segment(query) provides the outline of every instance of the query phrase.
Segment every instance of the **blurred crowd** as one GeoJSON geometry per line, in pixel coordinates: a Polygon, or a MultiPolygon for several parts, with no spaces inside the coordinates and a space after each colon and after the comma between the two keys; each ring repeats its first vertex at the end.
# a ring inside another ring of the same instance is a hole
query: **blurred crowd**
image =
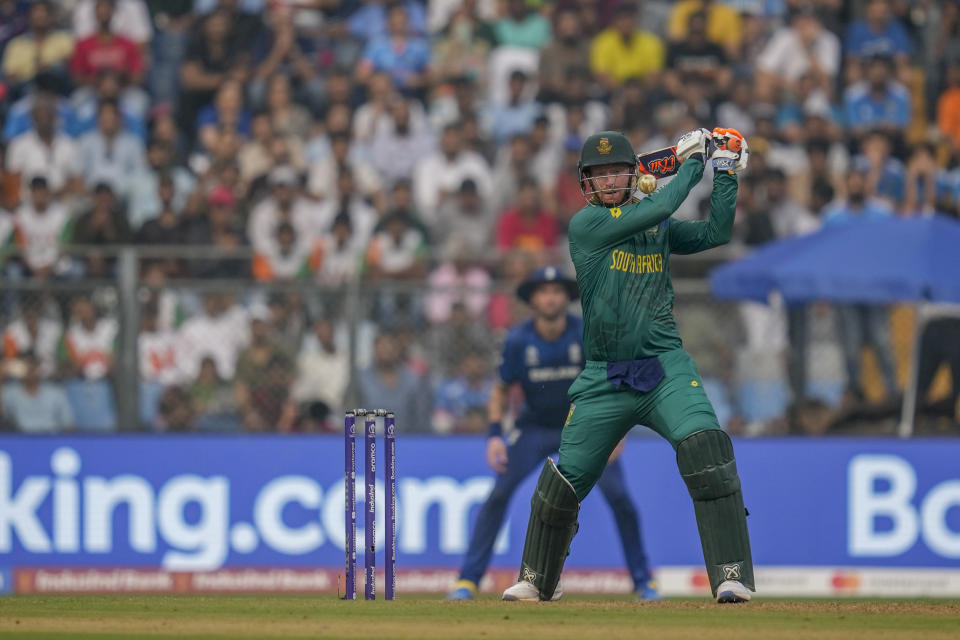
{"type": "MultiPolygon", "coordinates": [[[[736,127],[751,141],[751,170],[742,178],[734,244],[753,246],[843,220],[883,216],[960,216],[960,3],[952,0],[680,0],[0,0],[0,266],[4,282],[18,284],[0,297],[0,321],[4,322],[2,415],[6,426],[26,431],[117,428],[114,392],[119,322],[115,278],[119,246],[142,246],[139,334],[141,425],[159,430],[331,430],[344,406],[354,352],[358,369],[352,397],[361,405],[394,408],[401,429],[446,432],[481,432],[499,336],[525,313],[511,291],[535,266],[565,262],[567,221],[583,204],[575,170],[582,139],[599,129],[622,129],[638,150],[662,148],[693,127],[736,127]],[[352,284],[366,291],[363,328],[345,326],[352,284]],[[241,281],[271,284],[308,283],[322,294],[278,287],[268,294],[247,291],[241,281]],[[224,288],[179,288],[178,282],[219,282],[224,288]],[[46,281],[75,289],[33,286],[46,281]]],[[[811,310],[743,305],[738,312],[750,351],[785,350],[792,405],[807,401],[811,310]]],[[[885,308],[853,306],[835,309],[846,370],[843,398],[863,398],[860,346],[873,347],[885,396],[899,393],[885,308]]],[[[711,181],[704,180],[677,215],[703,217],[711,181]]]]}

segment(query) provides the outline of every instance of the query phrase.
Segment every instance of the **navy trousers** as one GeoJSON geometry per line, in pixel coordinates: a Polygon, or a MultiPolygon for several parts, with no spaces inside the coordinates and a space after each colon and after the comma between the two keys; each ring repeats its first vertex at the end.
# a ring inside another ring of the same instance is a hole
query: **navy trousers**
{"type": "MultiPolygon", "coordinates": [[[[507,447],[508,460],[506,472],[498,475],[492,491],[480,509],[460,575],[461,578],[478,584],[488,567],[497,535],[503,523],[510,500],[518,487],[531,472],[540,468],[548,455],[556,453],[560,444],[561,431],[557,429],[527,428],[522,431],[514,443],[507,447]]],[[[606,467],[597,485],[611,508],[620,536],[626,561],[635,589],[639,588],[651,579],[641,535],[639,514],[628,494],[622,466],[619,459],[606,467]]]]}

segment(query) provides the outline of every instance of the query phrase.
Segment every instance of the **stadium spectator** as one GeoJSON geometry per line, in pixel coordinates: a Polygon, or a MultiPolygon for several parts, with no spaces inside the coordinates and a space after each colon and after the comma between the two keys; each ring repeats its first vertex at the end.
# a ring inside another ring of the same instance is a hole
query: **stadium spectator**
{"type": "Polygon", "coordinates": [[[269,77],[266,85],[265,108],[274,132],[278,135],[287,138],[292,138],[299,142],[307,138],[310,131],[312,120],[311,114],[304,106],[293,101],[293,94],[290,78],[282,74],[276,74],[269,77]]]}
{"type": "Polygon", "coordinates": [[[270,311],[264,306],[257,306],[251,312],[250,343],[238,356],[234,381],[238,408],[243,421],[244,429],[255,431],[290,431],[297,412],[289,398],[289,387],[293,366],[293,356],[272,340],[270,328],[270,311]]]}
{"type": "Polygon", "coordinates": [[[16,243],[21,252],[20,258],[28,276],[40,278],[47,278],[64,272],[66,265],[61,261],[63,245],[69,242],[71,229],[69,214],[66,209],[51,193],[46,177],[38,176],[30,180],[29,195],[17,209],[14,218],[16,243]]]}
{"type": "Polygon", "coordinates": [[[357,78],[360,83],[366,83],[374,72],[387,72],[398,88],[411,95],[423,96],[428,88],[429,78],[430,49],[427,39],[411,35],[407,7],[400,3],[389,5],[387,17],[387,33],[383,35],[375,35],[369,39],[357,67],[357,78]]]}
{"type": "Polygon", "coordinates": [[[217,146],[217,138],[228,131],[244,139],[249,138],[250,134],[250,113],[244,108],[243,87],[238,81],[229,80],[224,82],[218,87],[212,104],[208,105],[200,110],[197,119],[197,134],[200,142],[205,149],[212,150],[217,146]]]}
{"type": "Polygon", "coordinates": [[[348,355],[337,344],[334,338],[334,323],[329,317],[320,317],[313,323],[312,332],[305,335],[297,356],[297,373],[291,396],[301,407],[301,414],[305,413],[306,407],[313,403],[322,402],[333,412],[339,412],[344,405],[350,367],[348,355]]]}
{"type": "Polygon", "coordinates": [[[444,202],[455,197],[456,191],[465,179],[470,178],[476,183],[480,196],[486,200],[493,194],[493,187],[490,168],[486,160],[480,154],[465,148],[464,140],[458,123],[453,123],[444,127],[438,152],[421,159],[416,164],[413,176],[414,197],[417,209],[426,222],[432,223],[436,220],[437,210],[444,202]]]}
{"type": "Polygon", "coordinates": [[[665,50],[662,40],[654,33],[641,29],[638,18],[638,7],[629,3],[624,3],[617,8],[612,25],[598,34],[591,43],[590,56],[590,68],[598,82],[608,91],[612,91],[623,85],[628,79],[644,79],[646,87],[653,86],[652,81],[664,67],[665,50]]]}
{"type": "Polygon", "coordinates": [[[911,121],[911,98],[906,88],[894,79],[892,58],[877,55],[866,61],[865,79],[847,88],[844,94],[844,110],[849,131],[855,135],[862,135],[866,130],[881,129],[888,135],[899,139],[911,121]]]}
{"type": "Polygon", "coordinates": [[[247,87],[253,105],[258,108],[264,105],[269,84],[273,78],[282,77],[295,82],[303,101],[313,106],[321,106],[324,93],[324,81],[312,59],[316,47],[311,37],[301,37],[297,32],[294,22],[294,8],[278,3],[270,13],[269,22],[272,29],[263,29],[263,51],[255,56],[259,63],[254,70],[247,87]]]}
{"type": "Polygon", "coordinates": [[[436,391],[432,421],[432,427],[435,433],[486,433],[488,426],[486,412],[487,401],[493,384],[492,372],[486,357],[479,349],[460,346],[461,355],[455,376],[441,381],[436,391]]]}
{"type": "Polygon", "coordinates": [[[498,6],[491,0],[433,0],[427,4],[427,18],[428,30],[430,34],[435,34],[449,28],[458,12],[464,11],[476,15],[480,19],[488,22],[496,18],[498,6]]]}
{"type": "Polygon", "coordinates": [[[240,420],[237,414],[236,396],[234,388],[219,376],[214,360],[209,357],[202,359],[199,372],[194,380],[183,388],[193,416],[192,421],[198,430],[235,430],[240,428],[240,420]]]}
{"type": "Polygon", "coordinates": [[[541,49],[547,45],[551,39],[551,26],[549,21],[542,15],[533,9],[530,3],[525,0],[506,0],[506,13],[492,24],[497,47],[515,47],[533,49],[541,49]]]}
{"type": "MultiPolygon", "coordinates": [[[[861,367],[861,351],[864,346],[871,346],[879,363],[886,394],[888,398],[895,396],[898,389],[890,340],[889,320],[886,307],[863,304],[837,304],[835,308],[847,375],[847,396],[849,401],[860,401],[865,397],[861,367]]],[[[867,177],[861,169],[855,168],[846,175],[846,198],[830,206],[824,213],[824,225],[855,224],[861,221],[892,215],[892,210],[883,201],[868,195],[867,177]]]]}
{"type": "Polygon", "coordinates": [[[149,98],[141,89],[127,85],[119,73],[111,69],[104,69],[97,74],[95,82],[92,86],[80,88],[71,95],[70,100],[71,116],[68,120],[69,133],[76,138],[96,129],[98,125],[100,105],[105,101],[113,101],[117,104],[122,122],[122,129],[134,135],[142,142],[147,139],[147,122],[149,103],[149,98]]]}
{"type": "Polygon", "coordinates": [[[62,323],[57,316],[48,312],[41,298],[32,295],[22,297],[19,305],[20,313],[6,328],[3,333],[3,373],[11,377],[21,377],[25,368],[24,358],[31,357],[36,360],[40,377],[49,378],[56,374],[57,351],[63,330],[62,323]]]}
{"type": "Polygon", "coordinates": [[[558,242],[558,230],[555,216],[542,208],[542,204],[537,183],[530,178],[525,178],[520,181],[515,205],[501,213],[497,223],[496,234],[496,246],[500,249],[523,249],[539,252],[556,247],[558,242]]]}
{"type": "Polygon", "coordinates": [[[867,196],[883,199],[890,209],[896,210],[903,201],[905,186],[905,169],[902,162],[894,156],[894,143],[884,130],[871,130],[863,136],[860,146],[860,154],[851,161],[853,168],[866,174],[867,196]]]}
{"type": "MultiPolygon", "coordinates": [[[[902,211],[905,216],[932,215],[938,206],[938,197],[942,191],[940,182],[941,172],[936,164],[935,149],[932,144],[916,144],[912,149],[906,165],[904,176],[904,195],[902,211]]],[[[946,186],[948,192],[952,190],[948,182],[946,186]]]]}
{"type": "MultiPolygon", "coordinates": [[[[383,192],[383,183],[381,177],[371,163],[366,160],[359,144],[355,144],[347,131],[335,131],[330,134],[330,153],[321,160],[310,167],[307,186],[307,190],[313,198],[320,200],[336,201],[345,199],[355,194],[373,202],[378,211],[383,211],[385,206],[385,196],[383,192]],[[351,184],[351,194],[341,193],[339,189],[340,175],[346,172],[350,174],[351,184]]],[[[399,159],[394,158],[395,163],[400,164],[399,159]]]]}
{"type": "MultiPolygon", "coordinates": [[[[141,46],[146,45],[151,40],[152,30],[149,12],[143,0],[110,0],[111,10],[109,25],[111,31],[141,46]]],[[[73,30],[75,37],[79,40],[95,34],[101,24],[101,9],[97,0],[78,0],[73,9],[73,30]]]]}
{"type": "Polygon", "coordinates": [[[413,219],[411,213],[405,209],[393,209],[382,221],[380,225],[381,229],[371,237],[365,259],[366,277],[375,280],[380,278],[397,279],[411,279],[424,276],[426,272],[426,238],[413,219]]]}
{"type": "Polygon", "coordinates": [[[138,334],[138,358],[140,370],[140,380],[144,382],[151,382],[166,386],[177,384],[181,379],[181,369],[177,362],[177,339],[174,330],[160,328],[158,321],[159,310],[156,302],[142,306],[140,320],[140,330],[138,334]]]}
{"type": "MultiPolygon", "coordinates": [[[[819,228],[820,222],[811,211],[790,197],[785,172],[771,167],[764,176],[764,184],[766,195],[766,206],[769,211],[773,230],[776,238],[781,239],[810,233],[819,228]]],[[[787,304],[786,309],[787,347],[787,376],[791,392],[791,396],[793,404],[803,404],[807,398],[808,351],[810,343],[810,327],[807,304],[787,304]]]]}
{"type": "Polygon", "coordinates": [[[422,3],[415,0],[362,0],[362,6],[350,14],[347,24],[350,34],[366,42],[378,36],[386,35],[389,30],[389,10],[396,6],[403,7],[407,13],[410,32],[414,34],[423,35],[427,34],[426,23],[426,12],[422,3]]]}
{"type": "Polygon", "coordinates": [[[371,236],[377,223],[377,212],[358,191],[356,187],[356,180],[352,171],[345,167],[340,169],[335,185],[337,197],[328,197],[318,205],[313,221],[316,225],[314,231],[320,231],[331,228],[334,220],[339,214],[346,214],[350,219],[353,237],[365,247],[371,236]]]}
{"type": "Polygon", "coordinates": [[[243,61],[239,53],[244,43],[234,41],[230,36],[231,23],[229,10],[219,9],[200,20],[196,33],[192,34],[185,54],[180,76],[181,83],[180,104],[180,121],[186,123],[194,123],[200,110],[212,100],[217,90],[226,79],[245,80],[246,73],[241,65],[243,61]]]}
{"type": "Polygon", "coordinates": [[[527,75],[523,71],[517,70],[510,74],[509,79],[507,100],[505,104],[493,106],[486,115],[487,122],[485,127],[494,143],[498,145],[503,143],[517,135],[530,133],[535,119],[541,113],[542,107],[536,100],[530,89],[527,75]]]}
{"type": "Polygon", "coordinates": [[[359,377],[359,403],[366,407],[384,406],[393,409],[398,427],[401,431],[418,432],[429,432],[432,399],[429,386],[410,366],[397,335],[387,332],[382,332],[375,338],[373,363],[367,368],[361,371],[359,377]]]}
{"type": "Polygon", "coordinates": [[[67,78],[67,64],[74,50],[74,39],[68,32],[56,28],[51,3],[45,0],[38,0],[31,4],[29,14],[29,27],[26,32],[13,38],[3,50],[2,67],[5,78],[11,86],[10,90],[18,94],[41,72],[56,76],[61,83],[61,87],[65,87],[67,78]]]}
{"type": "Polygon", "coordinates": [[[352,130],[354,138],[359,142],[368,143],[378,131],[390,125],[388,111],[390,102],[398,95],[393,80],[389,74],[381,70],[371,75],[366,85],[366,101],[357,107],[352,118],[352,130]]]}
{"type": "Polygon", "coordinates": [[[226,380],[233,379],[236,369],[237,359],[241,350],[249,343],[250,335],[247,312],[233,303],[231,296],[221,293],[206,293],[203,297],[203,312],[187,319],[178,331],[177,361],[182,370],[182,375],[187,379],[196,379],[199,373],[201,363],[207,356],[213,359],[219,377],[226,380]]]}
{"type": "Polygon", "coordinates": [[[855,82],[864,76],[863,62],[879,55],[890,59],[894,62],[897,77],[906,83],[909,78],[909,64],[913,47],[904,25],[892,14],[889,0],[866,0],[863,18],[855,20],[848,24],[844,38],[845,68],[848,83],[855,82]]]}
{"type": "Polygon", "coordinates": [[[274,232],[274,242],[254,254],[252,272],[255,279],[266,282],[289,281],[305,277],[315,269],[317,251],[312,238],[306,240],[299,238],[293,225],[289,222],[283,221],[278,224],[274,232]]]}
{"type": "Polygon", "coordinates": [[[186,239],[186,225],[180,215],[181,210],[174,205],[174,200],[176,196],[176,189],[173,178],[170,174],[163,174],[158,178],[156,198],[160,205],[160,213],[146,221],[137,231],[134,238],[137,243],[146,245],[183,244],[186,239]]]}
{"type": "Polygon", "coordinates": [[[317,255],[314,264],[314,277],[319,282],[332,287],[340,287],[346,285],[358,272],[365,250],[365,240],[355,235],[351,216],[347,210],[340,210],[333,219],[329,231],[321,234],[317,255]]]}
{"type": "Polygon", "coordinates": [[[24,192],[34,177],[43,177],[50,190],[57,196],[82,192],[81,169],[79,155],[75,143],[66,135],[57,130],[57,104],[53,95],[41,94],[34,97],[31,112],[34,128],[18,135],[10,142],[6,152],[6,167],[8,171],[18,176],[24,192]]]}
{"type": "Polygon", "coordinates": [[[690,34],[691,26],[690,18],[693,14],[702,13],[705,19],[706,35],[710,42],[722,46],[730,58],[737,59],[743,38],[743,28],[741,16],[733,6],[728,3],[711,0],[682,0],[673,4],[667,26],[667,34],[670,41],[678,42],[687,39],[690,34]]]}
{"type": "Polygon", "coordinates": [[[436,142],[419,107],[419,103],[399,97],[394,97],[387,106],[388,119],[370,141],[370,157],[371,167],[378,172],[384,182],[390,186],[400,181],[411,181],[415,165],[412,159],[425,157],[435,152],[436,142]],[[412,113],[416,109],[420,113],[415,118],[412,113]]]}
{"type": "MultiPolygon", "coordinates": [[[[685,36],[669,44],[667,48],[664,77],[664,85],[673,98],[685,102],[689,110],[708,121],[713,109],[722,98],[730,93],[732,74],[724,48],[707,37],[707,14],[703,12],[689,13],[688,23],[685,36]]],[[[741,87],[737,91],[746,93],[741,87]]]]}
{"type": "Polygon", "coordinates": [[[4,385],[0,402],[4,416],[17,430],[26,433],[52,433],[71,429],[74,424],[74,415],[62,386],[53,382],[42,380],[37,359],[32,355],[28,355],[24,358],[25,372],[22,380],[4,385]]]}
{"type": "MultiPolygon", "coordinates": [[[[457,8],[448,25],[439,33],[435,35],[431,47],[433,81],[440,86],[455,82],[462,77],[475,81],[481,81],[486,74],[487,60],[495,38],[491,24],[478,15],[478,3],[474,0],[467,0],[457,8]]],[[[430,8],[441,2],[430,2],[430,8]]]]}
{"type": "Polygon", "coordinates": [[[125,196],[128,206],[128,219],[132,228],[140,229],[148,222],[157,218],[168,208],[177,214],[183,213],[187,206],[188,199],[197,187],[196,179],[186,167],[174,163],[173,150],[169,144],[159,139],[152,139],[146,148],[145,161],[136,172],[128,178],[125,196]],[[172,187],[172,192],[161,191],[161,183],[168,179],[172,187]],[[169,201],[164,199],[169,196],[169,201]]]}
{"type": "Polygon", "coordinates": [[[81,245],[116,245],[129,243],[132,239],[132,235],[127,218],[126,213],[110,185],[105,182],[99,182],[94,186],[91,207],[77,218],[73,228],[71,240],[72,244],[81,245]]]}
{"type": "Polygon", "coordinates": [[[811,74],[814,85],[830,95],[841,64],[841,48],[839,38],[824,27],[813,6],[809,4],[802,4],[792,11],[789,24],[776,31],[756,60],[757,78],[756,95],[759,100],[767,102],[775,101],[779,90],[792,91],[804,74],[811,74]]]}
{"type": "Polygon", "coordinates": [[[81,166],[85,183],[89,187],[99,183],[109,184],[116,193],[127,193],[131,187],[130,180],[143,170],[145,162],[145,151],[141,140],[133,134],[123,130],[123,124],[118,104],[115,100],[105,100],[99,105],[97,129],[86,134],[79,140],[78,148],[81,166]]]}
{"type": "Polygon", "coordinates": [[[497,154],[493,168],[492,180],[497,187],[491,200],[491,205],[495,211],[500,212],[514,204],[518,196],[520,182],[526,179],[549,179],[549,173],[538,173],[534,167],[532,142],[530,136],[526,134],[517,134],[511,138],[509,144],[502,145],[497,154]]]}
{"type": "MultiPolygon", "coordinates": [[[[426,313],[428,320],[435,324],[443,323],[449,321],[457,306],[462,305],[472,318],[481,318],[489,303],[491,283],[490,274],[473,259],[460,242],[454,241],[448,245],[443,252],[443,262],[429,274],[428,283],[431,290],[426,302],[426,313]]],[[[482,254],[473,254],[478,258],[482,254]]]]}
{"type": "Polygon", "coordinates": [[[562,102],[566,94],[567,80],[574,69],[580,72],[589,55],[589,43],[582,36],[581,27],[576,10],[570,6],[558,6],[554,14],[554,37],[541,53],[537,78],[539,85],[539,101],[543,103],[562,102]]]}
{"type": "MultiPolygon", "coordinates": [[[[113,30],[112,21],[115,15],[115,0],[96,0],[85,4],[93,5],[96,28],[88,33],[84,25],[79,29],[75,28],[78,40],[70,62],[70,71],[75,83],[81,86],[86,86],[94,83],[98,74],[104,70],[112,70],[121,74],[127,81],[138,85],[142,84],[145,76],[146,65],[140,45],[136,42],[113,30]]],[[[141,41],[146,42],[149,38],[149,31],[141,41]]],[[[135,0],[126,0],[127,6],[135,0]]]]}
{"type": "MultiPolygon", "coordinates": [[[[187,243],[204,247],[212,247],[215,256],[219,252],[230,252],[246,245],[246,239],[236,211],[236,198],[227,186],[219,185],[212,190],[207,198],[207,214],[191,221],[186,228],[185,235],[187,243]]],[[[219,258],[190,260],[189,272],[196,277],[242,277],[250,272],[245,261],[229,260],[221,253],[219,258]]]]}
{"type": "Polygon", "coordinates": [[[264,252],[272,250],[276,245],[275,232],[279,223],[290,222],[296,230],[297,236],[308,242],[316,234],[316,207],[299,194],[299,177],[293,168],[288,166],[278,166],[273,169],[269,176],[270,194],[252,208],[247,227],[247,236],[255,251],[264,252]]]}
{"type": "Polygon", "coordinates": [[[448,255],[455,250],[472,257],[483,256],[489,248],[495,219],[495,210],[479,196],[476,182],[468,178],[461,183],[455,199],[448,199],[438,209],[436,221],[431,228],[433,244],[440,249],[441,253],[448,255]]]}
{"type": "Polygon", "coordinates": [[[64,369],[68,376],[94,380],[104,379],[113,372],[116,340],[118,329],[117,319],[113,317],[100,317],[93,303],[86,297],[78,296],[72,302],[70,323],[62,339],[60,356],[64,369]]]}

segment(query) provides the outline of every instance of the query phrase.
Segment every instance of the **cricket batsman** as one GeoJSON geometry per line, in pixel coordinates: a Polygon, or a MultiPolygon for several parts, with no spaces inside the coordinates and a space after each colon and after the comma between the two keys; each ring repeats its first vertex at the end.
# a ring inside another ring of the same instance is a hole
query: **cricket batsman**
{"type": "MultiPolygon", "coordinates": [[[[480,510],[458,582],[447,599],[470,600],[476,596],[478,585],[488,566],[497,534],[502,525],[509,502],[520,483],[549,455],[557,451],[560,444],[562,426],[568,414],[567,390],[584,366],[581,317],[566,312],[570,302],[578,297],[577,285],[556,267],[549,266],[540,269],[518,287],[517,295],[532,308],[533,317],[510,331],[505,342],[499,372],[500,380],[493,388],[488,404],[490,434],[487,443],[487,463],[498,473],[493,489],[480,510]],[[522,388],[524,399],[509,446],[502,435],[502,421],[510,390],[515,386],[522,388]]],[[[641,537],[639,517],[627,491],[618,449],[597,482],[614,515],[637,598],[641,600],[658,600],[659,596],[650,574],[641,537]]],[[[558,589],[552,599],[560,599],[558,589]]]]}
{"type": "Polygon", "coordinates": [[[680,167],[672,182],[641,200],[634,199],[638,178],[638,160],[627,137],[615,131],[602,132],[588,137],[582,148],[578,170],[580,186],[588,204],[572,218],[569,228],[569,245],[582,300],[586,366],[569,389],[570,410],[561,435],[558,462],[546,459],[533,497],[518,582],[503,593],[503,600],[553,600],[568,550],[576,532],[580,503],[600,478],[610,454],[634,424],[645,424],[667,439],[675,450],[678,468],[692,499],[713,597],[720,603],[746,602],[755,588],[745,509],[731,441],[719,425],[694,361],[683,348],[672,311],[674,296],[669,271],[669,255],[697,253],[730,241],[738,186],[737,174],[747,168],[748,144],[735,129],[693,130],[680,138],[675,149],[680,167]],[[678,221],[669,219],[701,177],[708,155],[715,169],[708,221],[678,221]]]}

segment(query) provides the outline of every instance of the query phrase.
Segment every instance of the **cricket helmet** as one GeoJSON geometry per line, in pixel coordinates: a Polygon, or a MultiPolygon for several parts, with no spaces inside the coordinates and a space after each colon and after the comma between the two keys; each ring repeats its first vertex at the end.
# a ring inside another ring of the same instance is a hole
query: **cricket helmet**
{"type": "Polygon", "coordinates": [[[547,266],[539,269],[532,274],[523,282],[517,287],[517,296],[525,302],[529,303],[534,291],[541,285],[549,283],[557,283],[562,285],[566,289],[571,301],[578,299],[579,295],[579,290],[576,281],[570,278],[560,269],[554,266],[547,266]]]}
{"type": "Polygon", "coordinates": [[[578,168],[578,179],[581,191],[588,203],[596,205],[607,206],[600,201],[600,192],[595,190],[589,183],[584,170],[596,166],[615,164],[621,164],[629,166],[630,181],[621,200],[609,206],[618,206],[623,204],[631,198],[636,187],[639,176],[638,169],[638,161],[631,143],[622,133],[614,131],[602,131],[588,137],[582,146],[578,168]]]}

